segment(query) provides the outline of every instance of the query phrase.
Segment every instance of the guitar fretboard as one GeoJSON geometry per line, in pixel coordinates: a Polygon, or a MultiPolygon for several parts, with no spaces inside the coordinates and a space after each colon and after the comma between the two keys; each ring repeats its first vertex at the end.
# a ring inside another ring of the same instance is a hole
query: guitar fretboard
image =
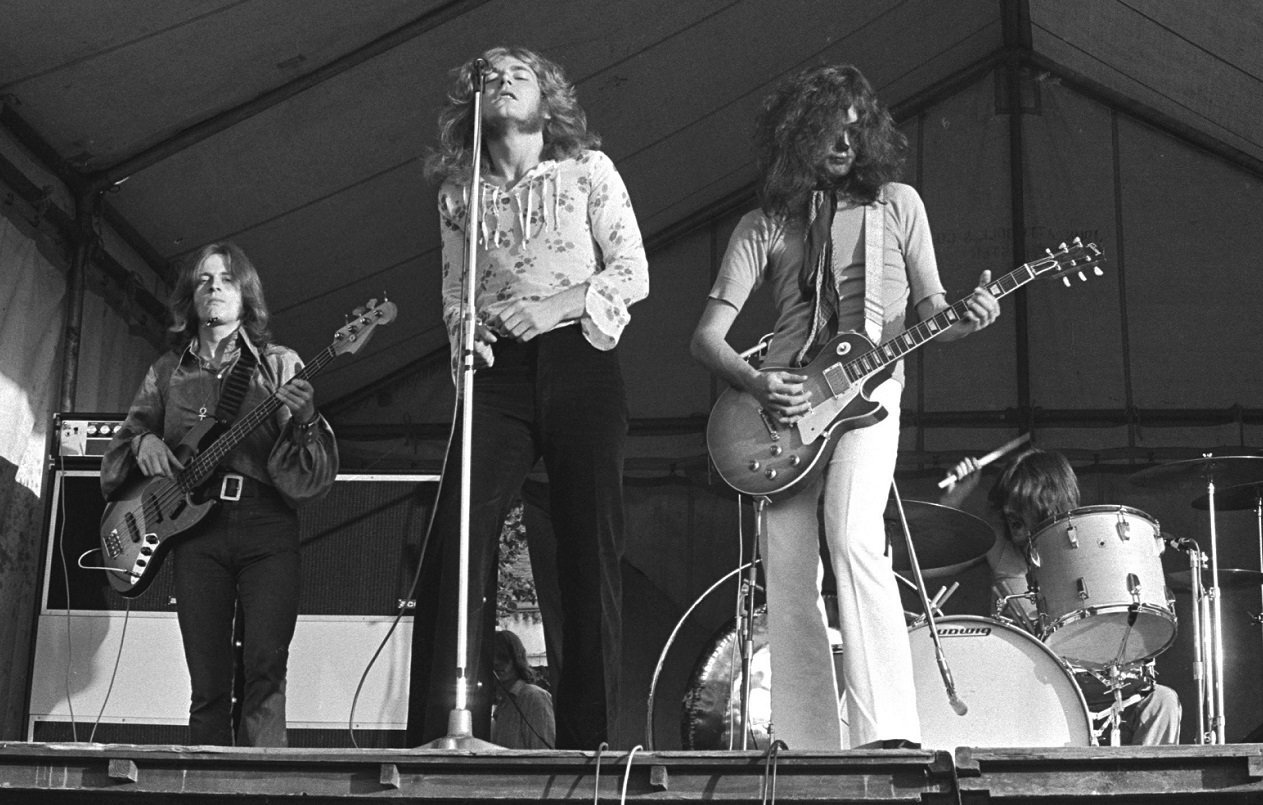
{"type": "MultiPolygon", "coordinates": [[[[967,297],[958,301],[875,348],[849,361],[828,368],[826,377],[831,370],[844,372],[849,383],[856,383],[906,355],[940,334],[965,317],[967,297]]],[[[1036,276],[1060,265],[1056,257],[1046,257],[1023,265],[987,285],[986,290],[999,299],[1033,280],[1036,276]]]]}

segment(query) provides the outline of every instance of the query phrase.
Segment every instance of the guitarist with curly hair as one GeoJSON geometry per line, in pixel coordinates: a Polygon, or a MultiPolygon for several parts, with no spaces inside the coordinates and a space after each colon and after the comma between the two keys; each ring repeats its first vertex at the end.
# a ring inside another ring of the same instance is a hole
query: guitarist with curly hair
{"type": "MultiPolygon", "coordinates": [[[[848,65],[810,68],[784,81],[765,101],[756,121],[760,208],[745,215],[737,225],[692,340],[692,355],[719,377],[756,398],[769,429],[793,426],[812,410],[813,398],[801,369],[838,333],[861,332],[878,345],[902,331],[909,302],[923,321],[947,308],[924,206],[913,187],[896,182],[907,143],[859,70],[848,65]],[[729,328],[754,289],[768,283],[779,314],[764,365],[787,368],[762,372],[749,365],[726,341],[729,328]]],[[[795,750],[914,746],[920,741],[909,641],[886,543],[883,513],[894,471],[898,444],[902,364],[898,363],[866,396],[886,411],[841,434],[821,473],[767,506],[761,551],[766,581],[771,652],[773,736],[795,750]],[[822,596],[817,511],[822,498],[824,531],[837,581],[849,724],[842,725],[835,709],[820,703],[839,700],[822,596]]],[[[986,289],[991,273],[986,271],[941,336],[949,341],[989,326],[1000,313],[996,297],[986,289]]]]}

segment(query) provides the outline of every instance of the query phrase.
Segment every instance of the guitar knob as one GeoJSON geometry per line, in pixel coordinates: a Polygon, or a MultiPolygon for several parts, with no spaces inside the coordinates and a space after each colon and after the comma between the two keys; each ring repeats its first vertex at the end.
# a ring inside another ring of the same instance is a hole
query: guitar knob
{"type": "Polygon", "coordinates": [[[151,555],[153,551],[152,548],[146,546],[146,547],[141,548],[140,553],[145,556],[151,555]]]}
{"type": "Polygon", "coordinates": [[[771,468],[765,471],[765,476],[769,479],[775,479],[778,474],[777,469],[771,468]]]}
{"type": "Polygon", "coordinates": [[[800,465],[801,461],[801,457],[797,455],[790,456],[789,462],[790,466],[796,467],[800,465]]]}
{"type": "Polygon", "coordinates": [[[770,448],[770,452],[772,456],[779,456],[783,453],[783,448],[779,445],[774,445],[770,448]]]}
{"type": "Polygon", "coordinates": [[[761,464],[758,460],[754,460],[749,463],[749,470],[757,472],[761,468],[761,464]]]}

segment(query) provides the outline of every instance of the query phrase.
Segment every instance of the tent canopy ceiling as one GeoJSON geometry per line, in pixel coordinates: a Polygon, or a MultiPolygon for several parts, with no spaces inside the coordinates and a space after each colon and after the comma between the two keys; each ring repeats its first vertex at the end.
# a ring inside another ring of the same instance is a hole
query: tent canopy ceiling
{"type": "Polygon", "coordinates": [[[749,126],[761,98],[778,79],[810,64],[842,60],[860,65],[890,107],[913,103],[1005,55],[1008,40],[1060,75],[1129,101],[1246,166],[1263,165],[1263,8],[1248,0],[1219,0],[1217,13],[1193,13],[1179,0],[962,0],[948,4],[931,0],[627,0],[579,5],[571,0],[373,0],[351,4],[338,0],[192,0],[188,2],[67,0],[56,3],[9,3],[0,30],[0,90],[6,124],[65,176],[115,185],[105,197],[112,215],[126,224],[160,273],[202,243],[227,237],[239,241],[263,270],[279,338],[307,355],[324,344],[350,308],[385,291],[400,305],[401,317],[354,360],[330,372],[323,393],[333,400],[405,371],[422,356],[444,354],[447,339],[438,313],[439,245],[433,193],[420,172],[452,68],[492,44],[524,44],[561,61],[578,87],[579,97],[629,186],[646,238],[668,233],[749,188],[753,173],[749,126]]]}

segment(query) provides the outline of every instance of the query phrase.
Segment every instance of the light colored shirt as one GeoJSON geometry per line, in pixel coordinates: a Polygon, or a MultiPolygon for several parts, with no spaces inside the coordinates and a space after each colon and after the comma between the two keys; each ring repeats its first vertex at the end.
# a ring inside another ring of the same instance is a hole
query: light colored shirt
{"type": "MultiPolygon", "coordinates": [[[[627,190],[612,161],[602,152],[588,150],[571,159],[541,161],[508,190],[483,180],[478,241],[475,311],[480,320],[491,321],[514,300],[541,300],[586,282],[585,311],[578,320],[587,341],[599,350],[613,350],[630,319],[628,307],[648,294],[649,278],[643,244],[627,190]]],[[[442,243],[442,281],[443,315],[455,357],[460,351],[460,315],[469,187],[448,182],[441,187],[438,198],[442,243]]],[[[491,349],[480,350],[484,359],[491,359],[491,349]]]]}
{"type": "MultiPolygon", "coordinates": [[[[200,361],[195,340],[182,351],[167,351],[151,365],[135,396],[124,423],[112,439],[102,460],[101,489],[107,497],[124,483],[135,468],[135,451],[145,434],[156,434],[173,449],[200,420],[214,415],[223,384],[245,345],[259,361],[234,421],[240,420],[303,368],[298,355],[287,347],[271,344],[261,351],[239,333],[226,348],[222,370],[217,371],[200,361]]],[[[276,488],[291,506],[323,496],[332,486],[339,468],[338,448],[331,429],[322,416],[312,428],[297,428],[287,407],[283,405],[258,425],[220,463],[220,467],[276,488]]]]}
{"type": "MultiPolygon", "coordinates": [[[[804,253],[804,236],[800,226],[774,219],[757,209],[743,216],[731,237],[710,297],[741,308],[750,295],[765,282],[769,283],[779,316],[763,366],[787,366],[810,332],[813,304],[800,290],[799,279],[804,253]]],[[[885,218],[881,300],[884,308],[882,342],[904,332],[907,307],[943,291],[924,205],[913,187],[906,184],[889,183],[881,204],[885,218]]],[[[843,296],[840,301],[838,331],[863,331],[863,286],[865,251],[863,229],[864,207],[840,199],[833,221],[833,270],[843,278],[843,296]]],[[[899,360],[893,375],[902,384],[903,368],[899,360]]]]}

